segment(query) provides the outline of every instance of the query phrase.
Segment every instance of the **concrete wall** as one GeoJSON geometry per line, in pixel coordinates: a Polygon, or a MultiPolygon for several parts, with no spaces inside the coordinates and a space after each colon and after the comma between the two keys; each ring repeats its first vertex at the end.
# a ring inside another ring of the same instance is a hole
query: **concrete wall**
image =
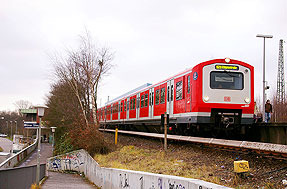
{"type": "Polygon", "coordinates": [[[34,151],[37,146],[37,140],[35,140],[35,142],[29,146],[25,148],[19,152],[14,155],[10,157],[6,160],[0,164],[0,169],[11,168],[13,168],[14,167],[29,155],[30,155],[30,153],[34,151]]]}
{"type": "Polygon", "coordinates": [[[115,189],[119,188],[136,189],[166,189],[164,188],[173,189],[191,189],[196,188],[201,189],[224,188],[228,188],[223,186],[199,180],[167,175],[149,173],[145,172],[127,170],[108,168],[100,167],[98,163],[84,150],[80,150],[58,156],[47,159],[46,169],[49,170],[55,171],[72,170],[84,173],[87,178],[92,182],[98,186],[107,189],[115,189]]]}
{"type": "MultiPolygon", "coordinates": [[[[15,168],[9,168],[0,170],[0,188],[3,189],[20,189],[18,188],[25,189],[30,189],[32,184],[36,182],[36,172],[37,166],[36,165],[32,166],[15,168]]],[[[41,164],[40,167],[40,179],[44,179],[45,175],[46,164],[41,164]]]]}
{"type": "Polygon", "coordinates": [[[262,123],[252,126],[252,127],[249,132],[249,138],[254,141],[270,143],[287,145],[287,124],[285,123],[262,123]]]}

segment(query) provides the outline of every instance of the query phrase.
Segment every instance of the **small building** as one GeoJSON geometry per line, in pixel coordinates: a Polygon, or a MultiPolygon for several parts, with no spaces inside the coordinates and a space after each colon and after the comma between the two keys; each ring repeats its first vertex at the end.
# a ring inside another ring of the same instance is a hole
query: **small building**
{"type": "MultiPolygon", "coordinates": [[[[20,113],[23,115],[24,119],[24,123],[27,122],[31,123],[34,122],[38,124],[39,124],[40,120],[38,116],[37,115],[37,109],[35,108],[31,108],[27,109],[20,109],[20,113]]],[[[24,127],[26,131],[26,136],[29,137],[36,137],[37,131],[36,133],[38,127],[25,127],[25,124],[24,127]]],[[[47,141],[51,131],[49,130],[51,129],[42,125],[41,126],[41,136],[42,136],[44,141],[47,141]]]]}

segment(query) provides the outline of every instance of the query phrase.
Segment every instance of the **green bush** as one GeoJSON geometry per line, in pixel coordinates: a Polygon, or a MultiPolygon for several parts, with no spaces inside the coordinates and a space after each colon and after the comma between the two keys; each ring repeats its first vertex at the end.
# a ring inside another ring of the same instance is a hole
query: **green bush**
{"type": "Polygon", "coordinates": [[[76,150],[72,144],[71,141],[71,139],[68,133],[66,133],[60,137],[56,144],[55,149],[55,154],[62,154],[70,152],[74,150],[76,150]]]}

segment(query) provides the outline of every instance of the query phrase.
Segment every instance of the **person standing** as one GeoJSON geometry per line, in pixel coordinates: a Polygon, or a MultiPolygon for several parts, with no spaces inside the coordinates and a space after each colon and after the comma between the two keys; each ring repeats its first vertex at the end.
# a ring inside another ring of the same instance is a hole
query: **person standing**
{"type": "Polygon", "coordinates": [[[272,104],[271,106],[270,101],[269,98],[266,102],[265,107],[265,121],[267,124],[270,120],[271,118],[272,108],[272,104]]]}

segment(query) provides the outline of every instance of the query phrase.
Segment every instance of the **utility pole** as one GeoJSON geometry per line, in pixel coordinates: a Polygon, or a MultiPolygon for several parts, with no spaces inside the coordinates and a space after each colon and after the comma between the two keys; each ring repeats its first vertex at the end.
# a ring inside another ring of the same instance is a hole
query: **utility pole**
{"type": "Polygon", "coordinates": [[[283,45],[283,39],[280,39],[279,44],[279,50],[278,67],[277,85],[277,87],[276,100],[278,104],[284,104],[285,102],[285,88],[284,71],[284,62],[283,45]]]}

